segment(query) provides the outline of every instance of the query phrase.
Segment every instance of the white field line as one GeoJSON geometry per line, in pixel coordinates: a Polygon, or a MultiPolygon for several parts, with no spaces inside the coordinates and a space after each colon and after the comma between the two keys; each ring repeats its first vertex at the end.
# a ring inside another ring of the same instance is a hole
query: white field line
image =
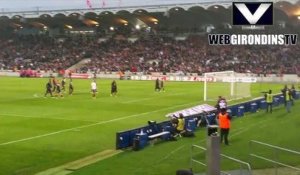
{"type": "MultiPolygon", "coordinates": [[[[268,124],[265,123],[272,119],[272,118],[267,119],[269,118],[265,119],[259,122],[256,122],[247,126],[246,127],[237,129],[230,131],[229,136],[229,140],[232,137],[234,137],[243,133],[247,131],[253,127],[257,127],[259,125],[264,124],[263,127],[263,128],[267,126],[268,124]]],[[[205,139],[203,139],[198,142],[203,142],[207,140],[205,139]]],[[[241,118],[240,120],[242,120],[241,118]]]]}
{"type": "Polygon", "coordinates": [[[42,115],[39,117],[30,116],[18,114],[9,114],[1,113],[0,116],[6,116],[10,117],[8,116],[15,117],[29,118],[42,119],[49,119],[58,120],[73,121],[89,122],[98,122],[96,121],[88,120],[84,120],[72,119],[68,118],[52,117],[44,117],[47,116],[53,116],[63,114],[65,113],[50,114],[42,115]]]}
{"type": "MultiPolygon", "coordinates": [[[[162,163],[160,162],[164,161],[174,154],[182,149],[187,145],[185,144],[173,150],[168,154],[160,159],[152,165],[149,165],[153,167],[157,164],[162,163]]],[[[237,129],[232,132],[234,134],[229,135],[230,137],[234,137],[243,133],[248,130],[252,127],[256,125],[253,124],[251,125],[247,126],[249,127],[237,129]]],[[[206,141],[206,137],[205,139],[202,139],[198,142],[201,143],[206,141]]],[[[269,120],[267,119],[265,120],[264,120],[260,122],[257,123],[263,123],[269,120]]],[[[140,168],[133,172],[138,172],[141,168],[140,168]]]]}
{"type": "Polygon", "coordinates": [[[261,128],[264,128],[269,124],[265,122],[267,122],[272,119],[270,118],[269,118],[262,120],[263,121],[256,122],[252,124],[247,127],[242,128],[234,130],[231,135],[228,136],[233,137],[235,137],[233,136],[239,135],[244,132],[249,130],[250,128],[260,126],[264,126],[261,128]]]}
{"type": "Polygon", "coordinates": [[[175,148],[177,149],[174,149],[169,153],[165,156],[160,159],[155,163],[151,166],[156,166],[154,165],[158,164],[167,159],[171,156],[185,147],[186,147],[187,144],[183,144],[185,145],[180,145],[182,146],[175,148]]]}
{"type": "Polygon", "coordinates": [[[35,136],[17,140],[1,143],[0,142],[0,146],[8,145],[21,142],[28,141],[36,139],[45,137],[59,134],[80,129],[87,128],[99,125],[101,125],[114,122],[131,118],[136,118],[134,117],[142,116],[154,113],[171,109],[182,106],[184,106],[194,104],[199,102],[192,102],[194,103],[182,104],[178,105],[164,108],[162,109],[152,111],[138,114],[131,115],[113,119],[111,120],[103,121],[95,123],[84,125],[67,129],[60,130],[58,131],[40,135],[35,136]]]}
{"type": "Polygon", "coordinates": [[[229,136],[232,137],[242,134],[243,132],[244,134],[244,132],[249,130],[249,128],[243,128],[245,129],[241,129],[237,131],[233,132],[234,133],[229,136]]]}
{"type": "MultiPolygon", "coordinates": [[[[151,166],[154,166],[159,163],[160,163],[165,160],[167,159],[172,155],[179,151],[187,145],[185,144],[175,149],[168,154],[162,158],[157,161],[159,162],[157,162],[153,165],[151,166]]],[[[245,128],[247,129],[239,129],[235,130],[234,134],[231,135],[231,137],[233,137],[239,135],[244,132],[248,130],[250,128],[245,128]],[[239,132],[236,132],[237,131],[239,132]]],[[[206,137],[205,139],[202,139],[198,142],[202,142],[206,141],[206,137]]]]}
{"type": "MultiPolygon", "coordinates": [[[[257,124],[267,124],[265,123],[269,121],[267,120],[272,120],[270,119],[266,119],[264,120],[263,120],[254,124],[248,125],[248,127],[242,128],[237,129],[233,130],[232,134],[228,135],[231,137],[229,138],[237,136],[247,131],[251,128],[255,126],[257,126],[257,124]]],[[[159,163],[167,159],[172,155],[179,151],[187,145],[185,144],[173,150],[167,155],[158,160],[159,161],[155,163],[151,166],[154,166],[159,163]]],[[[201,143],[206,141],[206,137],[205,139],[202,139],[198,142],[201,143]]],[[[265,128],[266,125],[264,125],[265,128]]]]}

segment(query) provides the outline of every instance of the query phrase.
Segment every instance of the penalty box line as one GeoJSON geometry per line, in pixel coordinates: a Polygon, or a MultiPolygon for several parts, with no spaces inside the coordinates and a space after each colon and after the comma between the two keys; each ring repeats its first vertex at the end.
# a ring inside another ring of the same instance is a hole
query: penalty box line
{"type": "Polygon", "coordinates": [[[10,145],[11,144],[28,141],[45,137],[59,134],[67,132],[76,130],[81,129],[87,128],[99,125],[101,125],[114,122],[131,118],[136,118],[134,117],[142,116],[154,113],[171,109],[176,108],[181,106],[185,106],[193,104],[198,103],[198,101],[196,102],[194,102],[186,104],[182,104],[174,106],[168,107],[162,109],[146,112],[138,114],[131,115],[123,117],[117,118],[111,120],[103,121],[91,124],[84,125],[67,129],[65,129],[58,131],[40,135],[35,136],[17,140],[1,143],[0,142],[0,146],[10,145]]]}

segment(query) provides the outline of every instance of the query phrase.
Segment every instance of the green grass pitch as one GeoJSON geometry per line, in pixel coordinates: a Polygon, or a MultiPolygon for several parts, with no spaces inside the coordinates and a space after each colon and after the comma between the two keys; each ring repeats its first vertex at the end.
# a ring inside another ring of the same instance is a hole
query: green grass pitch
{"type": "MultiPolygon", "coordinates": [[[[146,125],[148,120],[165,121],[165,114],[188,107],[203,103],[203,83],[197,82],[165,82],[166,92],[154,92],[154,82],[144,81],[117,81],[119,93],[117,97],[110,97],[110,86],[111,80],[97,80],[99,92],[96,99],[92,99],[90,92],[90,80],[73,80],[75,90],[73,96],[66,96],[62,98],[44,98],[46,79],[8,78],[0,77],[0,174],[6,175],[17,174],[33,174],[54,167],[109,149],[115,148],[115,132],[146,125]]],[[[122,175],[149,175],[160,175],[175,174],[175,170],[181,168],[185,169],[189,167],[190,145],[195,144],[205,145],[205,129],[199,129],[193,139],[184,138],[174,142],[165,142],[159,143],[153,147],[149,146],[142,151],[136,152],[128,151],[75,172],[73,174],[122,175]]],[[[262,112],[234,120],[230,139],[232,144],[228,147],[222,147],[222,152],[237,158],[247,161],[248,147],[249,140],[254,139],[300,151],[299,131],[300,120],[296,113],[300,111],[297,101],[291,113],[287,114],[282,106],[275,109],[273,115],[262,112]]],[[[271,89],[277,94],[284,85],[260,84],[253,84],[251,88],[253,96],[261,96],[260,92],[271,89]]],[[[267,163],[258,163],[254,165],[258,168],[268,167],[267,163]]],[[[300,164],[299,160],[292,158],[288,160],[295,165],[300,164]]],[[[222,95],[222,89],[216,91],[216,96],[222,95]]]]}

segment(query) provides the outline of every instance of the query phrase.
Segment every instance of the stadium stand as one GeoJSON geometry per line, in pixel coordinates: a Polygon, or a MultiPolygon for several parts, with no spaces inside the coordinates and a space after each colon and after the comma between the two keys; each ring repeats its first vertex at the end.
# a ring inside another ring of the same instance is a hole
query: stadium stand
{"type": "MultiPolygon", "coordinates": [[[[0,70],[21,70],[26,69],[51,71],[56,72],[68,68],[86,58],[90,58],[91,62],[75,70],[79,73],[94,72],[142,72],[146,74],[151,72],[178,73],[182,74],[212,72],[228,70],[243,73],[251,72],[257,74],[299,74],[300,69],[298,53],[300,49],[299,44],[292,46],[222,46],[208,47],[206,34],[215,32],[220,33],[299,33],[298,29],[300,17],[295,10],[291,10],[296,1],[291,0],[286,2],[274,1],[274,25],[261,31],[247,30],[231,25],[231,12],[230,3],[222,1],[210,4],[195,2],[164,5],[157,2],[152,6],[137,6],[135,11],[127,11],[126,5],[117,11],[110,7],[106,9],[93,9],[95,13],[91,13],[88,9],[73,10],[49,11],[29,11],[22,13],[6,11],[4,7],[0,14],[0,70]]],[[[71,6],[76,4],[67,4],[71,6]]]]}
{"type": "Polygon", "coordinates": [[[1,49],[0,56],[0,69],[11,70],[20,70],[24,69],[41,70],[57,72],[62,69],[66,69],[80,61],[86,58],[91,58],[91,61],[75,71],[79,73],[94,72],[107,72],[128,71],[133,73],[140,72],[147,74],[151,72],[164,72],[188,74],[189,73],[197,73],[200,75],[205,72],[232,70],[242,73],[253,73],[262,75],[269,74],[275,74],[279,75],[286,74],[299,74],[300,70],[300,59],[297,54],[300,52],[300,45],[281,47],[283,46],[255,46],[251,47],[241,46],[224,46],[208,47],[206,40],[207,38],[203,36],[191,36],[183,41],[177,41],[171,38],[155,36],[147,37],[142,37],[133,43],[127,40],[122,40],[112,39],[99,43],[97,38],[80,37],[64,38],[53,38],[45,36],[22,36],[9,39],[0,39],[0,45],[1,49]]]}
{"type": "Polygon", "coordinates": [[[82,56],[79,57],[86,48],[78,48],[77,42],[74,40],[69,40],[63,43],[58,40],[49,37],[43,36],[29,36],[23,36],[11,38],[12,39],[2,40],[0,38],[0,45],[1,49],[0,56],[0,69],[13,70],[19,70],[26,69],[51,71],[57,72],[62,69],[65,69],[81,60],[82,56]]]}

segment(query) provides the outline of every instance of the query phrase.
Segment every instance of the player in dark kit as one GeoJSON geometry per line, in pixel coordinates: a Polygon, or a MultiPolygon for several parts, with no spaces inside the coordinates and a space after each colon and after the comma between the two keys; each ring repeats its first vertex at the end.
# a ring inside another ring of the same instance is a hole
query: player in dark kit
{"type": "MultiPolygon", "coordinates": [[[[285,100],[286,98],[286,93],[285,93],[288,89],[287,85],[286,84],[282,90],[281,89],[282,94],[284,97],[285,100]]],[[[286,106],[286,101],[284,101],[284,105],[286,106]]]]}
{"type": "Polygon", "coordinates": [[[61,91],[61,86],[58,82],[56,85],[56,96],[61,97],[63,97],[63,95],[61,91]]]}
{"type": "Polygon", "coordinates": [[[162,79],[160,82],[160,91],[165,92],[164,83],[164,81],[162,79]]]}
{"type": "Polygon", "coordinates": [[[158,78],[157,77],[155,84],[155,91],[160,91],[160,83],[158,78]]]}
{"type": "Polygon", "coordinates": [[[49,79],[48,83],[46,85],[46,92],[44,96],[46,97],[48,93],[49,94],[50,94],[52,98],[53,94],[52,96],[52,90],[51,79],[49,79]]]}
{"type": "Polygon", "coordinates": [[[115,80],[114,79],[111,85],[111,96],[116,96],[117,92],[117,85],[115,80]]]}
{"type": "Polygon", "coordinates": [[[64,91],[65,91],[66,79],[67,78],[63,78],[61,82],[61,88],[62,86],[61,90],[64,91]]]}
{"type": "Polygon", "coordinates": [[[71,78],[69,85],[69,95],[73,95],[74,88],[73,85],[72,80],[71,78]]]}
{"type": "Polygon", "coordinates": [[[56,81],[55,77],[53,77],[52,82],[52,88],[53,86],[52,92],[55,92],[56,90],[57,85],[57,81],[56,81]]]}
{"type": "Polygon", "coordinates": [[[72,79],[72,72],[70,70],[69,74],[68,74],[70,79],[72,79]]]}

